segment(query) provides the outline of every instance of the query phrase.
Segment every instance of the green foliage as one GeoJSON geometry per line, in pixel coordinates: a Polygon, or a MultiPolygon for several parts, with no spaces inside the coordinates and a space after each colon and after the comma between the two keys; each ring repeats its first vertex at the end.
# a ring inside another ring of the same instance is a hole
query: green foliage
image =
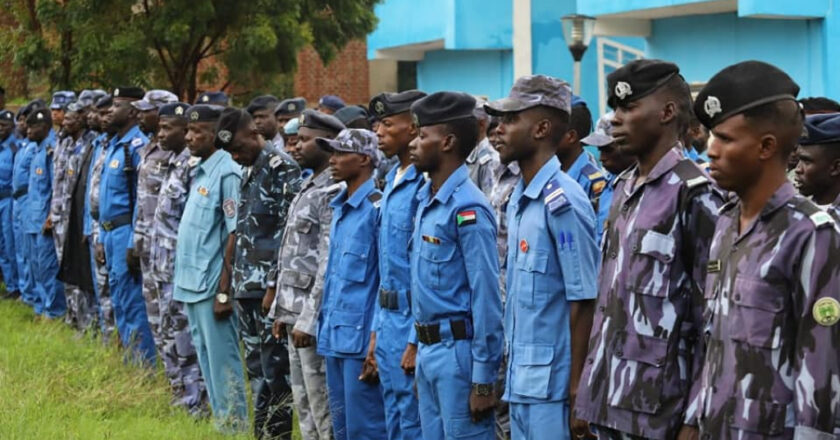
{"type": "Polygon", "coordinates": [[[194,99],[198,83],[222,82],[255,90],[287,81],[281,77],[294,71],[298,49],[311,43],[326,63],[350,40],[363,37],[375,28],[376,20],[372,7],[380,0],[253,0],[244,2],[235,0],[1,0],[0,5],[14,17],[18,26],[0,27],[0,61],[9,60],[30,72],[47,77],[52,88],[78,89],[96,86],[106,88],[127,83],[168,88],[183,98],[194,99]],[[221,66],[206,64],[207,59],[215,59],[221,66]]]}

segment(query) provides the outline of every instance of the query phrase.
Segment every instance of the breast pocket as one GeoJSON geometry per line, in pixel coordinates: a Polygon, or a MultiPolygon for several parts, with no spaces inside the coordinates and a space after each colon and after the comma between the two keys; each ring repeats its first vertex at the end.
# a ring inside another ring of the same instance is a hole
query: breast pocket
{"type": "Polygon", "coordinates": [[[359,283],[364,282],[367,274],[368,262],[370,259],[371,244],[363,242],[357,239],[353,239],[343,248],[340,263],[340,277],[345,280],[359,283]]]}
{"type": "Polygon", "coordinates": [[[215,220],[215,217],[217,205],[212,201],[212,194],[208,193],[206,196],[198,194],[192,196],[196,198],[194,203],[194,207],[188,220],[189,224],[205,232],[210,230],[215,220]]]}
{"type": "Polygon", "coordinates": [[[4,161],[0,163],[0,180],[10,182],[12,178],[13,171],[13,167],[11,161],[4,161]]]}
{"type": "Polygon", "coordinates": [[[627,273],[632,274],[627,280],[627,289],[632,292],[650,297],[666,298],[670,295],[671,267],[675,257],[676,245],[673,237],[651,230],[633,231],[631,238],[631,252],[627,262],[627,273]]]}
{"type": "Polygon", "coordinates": [[[438,244],[425,241],[420,241],[420,252],[421,259],[420,276],[421,282],[433,289],[442,289],[445,283],[444,275],[450,266],[456,251],[456,247],[454,243],[440,241],[438,244]]]}
{"type": "Polygon", "coordinates": [[[107,183],[107,188],[119,191],[123,191],[126,186],[125,183],[125,176],[123,168],[122,163],[113,162],[111,163],[106,163],[107,183]],[[117,164],[116,168],[111,166],[113,164],[117,164]]]}
{"type": "Polygon", "coordinates": [[[544,301],[547,288],[545,281],[548,262],[548,252],[534,249],[528,252],[521,252],[517,254],[516,264],[517,278],[515,294],[520,305],[527,308],[533,308],[544,301]]]}
{"type": "Polygon", "coordinates": [[[365,326],[364,314],[360,312],[336,311],[331,312],[328,326],[330,326],[329,339],[331,349],[335,352],[348,355],[359,354],[361,353],[364,340],[365,326]]]}
{"type": "Polygon", "coordinates": [[[413,231],[413,219],[409,212],[398,211],[392,214],[392,217],[389,221],[389,231],[392,242],[398,244],[393,249],[401,258],[408,259],[408,247],[402,244],[409,242],[413,231]]]}
{"type": "Polygon", "coordinates": [[[186,261],[177,263],[178,270],[175,275],[175,284],[184,289],[195,292],[205,292],[208,288],[208,278],[207,280],[208,265],[187,256],[186,261]]]}
{"type": "Polygon", "coordinates": [[[732,308],[729,323],[730,339],[761,348],[772,349],[779,348],[781,341],[780,332],[776,331],[778,327],[782,325],[785,296],[781,288],[764,280],[744,277],[736,277],[730,299],[732,308]]]}

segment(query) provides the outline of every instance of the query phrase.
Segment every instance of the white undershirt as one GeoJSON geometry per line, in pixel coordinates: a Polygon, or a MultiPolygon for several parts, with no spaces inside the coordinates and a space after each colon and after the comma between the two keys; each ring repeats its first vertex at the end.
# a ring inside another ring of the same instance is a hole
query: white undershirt
{"type": "Polygon", "coordinates": [[[398,166],[396,171],[395,178],[393,183],[393,187],[396,187],[398,184],[402,179],[406,173],[407,171],[408,166],[407,166],[403,168],[398,166]]]}

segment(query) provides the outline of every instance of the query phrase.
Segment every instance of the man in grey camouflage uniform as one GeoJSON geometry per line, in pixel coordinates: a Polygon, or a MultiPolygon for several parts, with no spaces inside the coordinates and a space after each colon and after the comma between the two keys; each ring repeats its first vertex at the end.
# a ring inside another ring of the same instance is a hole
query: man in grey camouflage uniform
{"type": "MultiPolygon", "coordinates": [[[[152,281],[153,289],[149,294],[158,300],[157,320],[160,339],[158,349],[164,364],[166,374],[175,396],[175,403],[194,413],[206,412],[207,396],[196,353],[188,327],[188,320],[181,303],[172,299],[174,268],[177,232],[189,191],[190,182],[195,174],[197,159],[191,158],[185,142],[187,122],[185,114],[189,104],[179,102],[161,105],[159,112],[158,143],[161,149],[170,153],[169,159],[165,165],[161,177],[162,181],[147,242],[149,253],[149,271],[144,273],[144,277],[152,281]]],[[[154,318],[151,309],[148,313],[150,321],[154,318]]]]}
{"type": "Polygon", "coordinates": [[[277,119],[275,116],[275,109],[279,103],[279,99],[272,95],[263,95],[255,98],[250,102],[246,109],[253,117],[258,130],[261,135],[279,151],[285,151],[285,144],[283,136],[282,127],[278,125],[277,119]]]}
{"type": "MultiPolygon", "coordinates": [[[[151,135],[149,143],[140,152],[141,160],[137,175],[137,195],[134,214],[132,242],[127,260],[129,269],[136,274],[149,274],[151,270],[150,255],[148,241],[152,229],[161,186],[173,153],[163,148],[156,137],[159,121],[158,111],[160,106],[177,101],[177,97],[170,92],[163,90],[151,90],[140,100],[131,102],[132,106],[141,112],[140,117],[141,130],[151,135]],[[149,114],[155,112],[154,118],[149,114]]],[[[149,323],[157,350],[161,353],[163,346],[161,323],[160,298],[156,296],[157,291],[154,280],[149,276],[142,276],[142,292],[145,302],[149,323]]]]}
{"type": "Polygon", "coordinates": [[[269,316],[274,319],[274,336],[288,338],[288,345],[292,390],[302,436],[307,439],[329,439],[333,436],[326,391],[325,360],[316,353],[315,337],[324,285],[332,210],[330,203],[343,187],[333,181],[328,168],[329,154],[316,144],[316,137],[333,138],[345,127],[335,117],[307,109],[300,117],[299,141],[291,153],[301,168],[313,169],[313,174],[302,183],[300,191],[291,203],[279,255],[276,298],[269,316]]]}
{"type": "MultiPolygon", "coordinates": [[[[705,295],[707,348],[702,374],[699,408],[700,434],[703,439],[834,439],[840,410],[840,357],[837,352],[840,341],[840,235],[831,216],[797,193],[785,177],[786,164],[802,131],[802,112],[795,99],[800,89],[786,73],[771,65],[754,60],[731,65],[715,75],[698,95],[693,109],[702,123],[714,133],[708,150],[712,178],[723,188],[738,195],[721,209],[710,251],[705,295]]],[[[840,136],[840,127],[831,135],[840,136]]]]}
{"type": "Polygon", "coordinates": [[[643,438],[662,439],[682,438],[697,434],[696,406],[703,349],[702,342],[703,289],[707,256],[718,208],[723,203],[719,193],[695,163],[681,154],[678,142],[682,120],[690,113],[690,92],[676,65],[658,60],[637,60],[609,74],[609,105],[615,109],[612,136],[621,148],[637,158],[636,164],[617,177],[611,211],[606,223],[598,290],[599,296],[586,360],[575,400],[575,416],[597,426],[598,435],[604,439],[643,438]]]}
{"type": "Polygon", "coordinates": [[[489,200],[493,189],[494,179],[496,172],[500,166],[499,154],[495,148],[491,145],[487,135],[487,129],[490,119],[483,107],[487,100],[477,99],[476,108],[474,114],[478,121],[478,143],[466,159],[466,165],[468,169],[470,178],[489,200]]]}
{"type": "Polygon", "coordinates": [[[268,286],[275,286],[276,280],[277,250],[280,246],[290,203],[301,187],[300,168],[292,158],[263,139],[258,132],[250,114],[242,110],[230,108],[220,116],[216,144],[226,150],[239,165],[249,170],[243,178],[238,208],[233,268],[233,280],[234,306],[238,320],[238,331],[245,350],[245,363],[254,401],[254,424],[255,436],[260,439],[277,438],[290,439],[292,430],[291,389],[287,381],[289,373],[289,361],[286,339],[275,339],[272,334],[272,320],[265,316],[274,301],[273,291],[268,291],[268,286]]]}

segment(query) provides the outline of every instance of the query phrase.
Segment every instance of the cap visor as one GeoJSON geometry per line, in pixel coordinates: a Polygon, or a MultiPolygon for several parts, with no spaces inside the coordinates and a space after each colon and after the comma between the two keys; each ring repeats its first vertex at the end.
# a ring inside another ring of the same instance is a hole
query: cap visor
{"type": "Polygon", "coordinates": [[[148,102],[140,100],[141,101],[137,101],[131,102],[131,105],[138,110],[143,111],[147,111],[155,108],[157,107],[148,102]]]}
{"type": "Polygon", "coordinates": [[[62,105],[58,104],[51,104],[49,108],[52,110],[57,110],[62,109],[62,105]]]}
{"type": "Polygon", "coordinates": [[[484,106],[485,111],[489,114],[495,116],[499,116],[508,113],[523,111],[534,106],[533,104],[524,102],[510,97],[506,97],[486,104],[484,106]]]}
{"type": "Polygon", "coordinates": [[[614,142],[614,139],[610,136],[605,135],[600,133],[592,133],[580,141],[587,145],[598,147],[604,146],[614,142]]]}
{"type": "Polygon", "coordinates": [[[316,144],[322,149],[329,152],[340,151],[345,151],[341,147],[341,143],[333,139],[321,138],[316,138],[316,144]]]}

